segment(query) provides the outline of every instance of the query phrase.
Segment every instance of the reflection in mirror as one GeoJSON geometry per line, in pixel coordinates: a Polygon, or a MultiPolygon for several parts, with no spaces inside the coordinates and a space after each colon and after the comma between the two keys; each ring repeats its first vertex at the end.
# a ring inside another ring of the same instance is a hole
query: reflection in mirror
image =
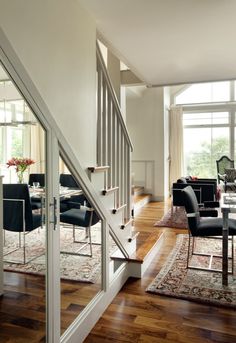
{"type": "Polygon", "coordinates": [[[3,277],[3,294],[0,298],[0,313],[1,319],[0,342],[46,342],[46,323],[45,280],[46,262],[45,258],[46,240],[46,229],[44,224],[45,182],[45,131],[29,107],[4,69],[0,65],[0,173],[3,177],[3,199],[2,203],[3,211],[3,245],[0,249],[3,253],[3,268],[0,272],[3,277]],[[32,186],[37,182],[37,187],[32,186]]]}
{"type": "Polygon", "coordinates": [[[60,175],[59,179],[60,185],[60,242],[61,250],[60,259],[61,281],[61,333],[63,333],[102,288],[102,266],[101,262],[102,250],[102,238],[101,230],[102,224],[99,217],[75,178],[69,171],[69,167],[60,158],[60,175]]]}

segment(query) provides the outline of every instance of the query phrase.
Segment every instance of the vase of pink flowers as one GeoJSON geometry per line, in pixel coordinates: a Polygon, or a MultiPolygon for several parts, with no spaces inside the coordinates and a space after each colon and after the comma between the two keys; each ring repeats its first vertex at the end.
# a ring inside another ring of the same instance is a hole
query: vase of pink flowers
{"type": "Polygon", "coordinates": [[[35,162],[35,161],[29,158],[16,158],[14,157],[7,162],[7,166],[8,168],[12,166],[14,166],[17,174],[19,184],[24,182],[24,173],[30,165],[34,164],[35,162]]]}

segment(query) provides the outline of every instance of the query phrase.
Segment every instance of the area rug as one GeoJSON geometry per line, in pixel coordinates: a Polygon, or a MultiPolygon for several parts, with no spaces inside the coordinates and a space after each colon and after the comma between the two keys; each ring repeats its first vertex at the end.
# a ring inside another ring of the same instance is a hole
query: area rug
{"type": "MultiPolygon", "coordinates": [[[[177,236],[176,244],[163,267],[155,279],[148,287],[146,291],[150,293],[174,297],[197,302],[228,307],[236,308],[236,276],[229,275],[229,286],[222,286],[222,274],[218,272],[214,272],[202,271],[190,269],[186,269],[188,239],[188,235],[181,235],[183,234],[177,236]]],[[[215,252],[221,251],[221,240],[208,240],[203,238],[199,238],[197,244],[197,249],[202,252],[209,252],[209,248],[215,252]]],[[[202,257],[197,261],[191,261],[191,263],[200,263],[204,265],[206,257],[202,257]]],[[[221,259],[217,258],[217,261],[214,262],[214,267],[218,267],[221,266],[221,259]]]]}
{"type": "MultiPolygon", "coordinates": [[[[19,249],[5,256],[4,259],[12,262],[4,262],[4,270],[18,272],[41,275],[45,275],[46,268],[45,259],[45,229],[36,230],[26,235],[26,243],[27,247],[26,252],[27,260],[37,257],[27,264],[18,264],[13,262],[22,261],[23,254],[23,250],[19,249]]],[[[69,280],[93,283],[98,282],[101,275],[101,245],[92,245],[92,257],[69,255],[61,253],[60,256],[60,270],[62,279],[69,280]]],[[[71,228],[62,227],[60,233],[60,239],[61,251],[75,252],[83,245],[80,243],[73,243],[73,232],[71,228]]],[[[4,254],[13,250],[18,246],[18,234],[6,231],[6,246],[4,249],[4,254]]],[[[100,243],[101,239],[101,229],[98,225],[91,228],[92,242],[100,243]]],[[[82,240],[84,237],[84,230],[76,229],[76,240],[82,240]]],[[[110,242],[110,248],[111,252],[115,250],[117,246],[112,242],[110,242]]],[[[85,247],[81,252],[85,253],[89,253],[89,247],[85,247]]]]}
{"type": "Polygon", "coordinates": [[[167,213],[158,221],[154,224],[154,226],[159,227],[181,228],[183,229],[188,228],[187,218],[186,213],[184,207],[174,207],[173,209],[169,209],[167,213]]]}

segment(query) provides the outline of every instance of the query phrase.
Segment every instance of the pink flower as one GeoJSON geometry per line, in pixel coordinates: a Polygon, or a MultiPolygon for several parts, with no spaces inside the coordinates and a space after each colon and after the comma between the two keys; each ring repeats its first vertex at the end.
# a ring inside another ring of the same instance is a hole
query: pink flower
{"type": "Polygon", "coordinates": [[[15,166],[16,168],[16,172],[23,172],[28,168],[26,167],[30,166],[30,165],[35,163],[35,161],[29,158],[17,158],[13,157],[13,158],[9,160],[6,164],[7,164],[8,168],[12,166],[15,166]]]}

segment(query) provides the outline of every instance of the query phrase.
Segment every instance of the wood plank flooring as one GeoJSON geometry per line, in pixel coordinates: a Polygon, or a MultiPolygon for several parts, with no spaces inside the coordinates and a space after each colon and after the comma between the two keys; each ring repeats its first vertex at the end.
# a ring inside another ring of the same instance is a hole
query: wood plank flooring
{"type": "MultiPolygon", "coordinates": [[[[160,251],[153,261],[142,279],[129,279],[110,305],[86,339],[84,343],[105,343],[109,342],[118,343],[124,342],[141,343],[185,343],[189,342],[198,343],[231,343],[236,342],[236,311],[228,309],[218,308],[177,299],[145,293],[146,288],[158,272],[175,243],[177,234],[186,232],[185,230],[153,227],[154,222],[161,217],[168,208],[169,204],[160,203],[150,203],[135,217],[135,229],[140,232],[138,239],[138,246],[141,247],[143,242],[155,231],[164,232],[164,242],[160,251]]],[[[8,272],[5,275],[5,295],[0,301],[0,343],[40,343],[45,342],[45,306],[44,277],[8,272]]],[[[62,309],[61,313],[62,319],[62,332],[68,327],[97,291],[99,286],[82,283],[62,281],[62,309]]]]}
{"type": "Polygon", "coordinates": [[[165,232],[163,245],[161,250],[152,262],[149,268],[142,279],[129,279],[102,316],[89,335],[86,339],[84,343],[103,343],[114,342],[119,343],[123,342],[142,343],[208,343],[212,342],[219,343],[236,343],[236,312],[235,310],[209,306],[183,300],[146,293],[145,289],[157,274],[175,243],[177,234],[186,232],[185,230],[153,227],[153,223],[162,216],[163,212],[167,210],[167,206],[162,203],[149,203],[140,213],[135,220],[135,226],[136,230],[142,230],[139,239],[145,234],[149,233],[153,230],[162,230],[165,232]]]}

